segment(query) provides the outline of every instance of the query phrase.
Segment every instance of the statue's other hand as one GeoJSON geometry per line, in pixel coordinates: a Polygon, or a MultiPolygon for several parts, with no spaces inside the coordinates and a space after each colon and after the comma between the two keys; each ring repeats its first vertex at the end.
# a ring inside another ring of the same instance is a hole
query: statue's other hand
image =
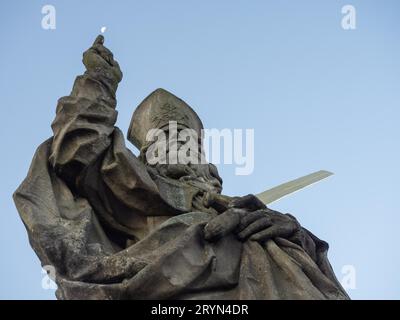
{"type": "Polygon", "coordinates": [[[294,217],[288,214],[283,214],[267,208],[260,210],[254,211],[247,214],[242,217],[240,222],[236,231],[238,238],[243,241],[248,239],[260,242],[264,242],[269,239],[277,237],[288,238],[301,229],[300,225],[294,217]]]}
{"type": "Polygon", "coordinates": [[[229,203],[229,207],[232,208],[237,208],[244,209],[250,211],[255,211],[261,209],[266,209],[266,205],[259,199],[254,195],[252,194],[248,194],[248,195],[240,197],[234,197],[233,200],[229,203]]]}
{"type": "Polygon", "coordinates": [[[118,63],[114,58],[112,53],[109,49],[104,46],[104,37],[100,34],[95,40],[92,46],[88,50],[84,52],[83,57],[83,63],[88,71],[104,71],[111,79],[117,83],[121,81],[123,76],[118,63]]]}
{"type": "Polygon", "coordinates": [[[246,211],[240,209],[232,208],[222,213],[211,220],[207,223],[204,229],[204,236],[206,240],[211,241],[215,241],[228,234],[235,230],[238,226],[240,222],[241,216],[245,215],[246,211]]]}

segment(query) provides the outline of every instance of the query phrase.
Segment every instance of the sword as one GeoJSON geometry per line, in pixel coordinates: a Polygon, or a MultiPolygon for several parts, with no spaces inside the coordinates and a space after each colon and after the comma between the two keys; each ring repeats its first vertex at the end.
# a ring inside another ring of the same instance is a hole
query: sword
{"type": "MultiPolygon", "coordinates": [[[[322,180],[334,174],[333,173],[325,170],[321,170],[316,172],[315,172],[279,185],[263,192],[256,194],[256,197],[262,201],[266,205],[274,202],[286,196],[305,188],[322,180]]],[[[204,202],[208,208],[212,203],[216,209],[220,212],[222,212],[228,208],[230,203],[233,198],[229,196],[218,194],[210,194],[206,194],[204,202]]]]}
{"type": "Polygon", "coordinates": [[[290,181],[279,185],[263,192],[256,194],[256,197],[260,199],[264,204],[269,204],[278,200],[286,196],[318,182],[334,174],[333,173],[325,170],[321,170],[316,172],[315,172],[296,179],[290,181]]]}

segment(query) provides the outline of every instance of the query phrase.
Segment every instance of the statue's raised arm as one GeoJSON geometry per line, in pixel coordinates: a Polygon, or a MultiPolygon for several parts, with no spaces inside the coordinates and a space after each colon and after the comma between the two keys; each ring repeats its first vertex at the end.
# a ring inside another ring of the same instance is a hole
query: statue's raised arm
{"type": "Polygon", "coordinates": [[[52,124],[54,136],[51,148],[50,162],[60,176],[72,187],[76,187],[76,180],[87,166],[95,162],[111,144],[111,137],[117,117],[116,104],[116,92],[118,85],[122,78],[122,73],[111,52],[103,46],[104,38],[100,35],[96,39],[92,47],[83,54],[83,62],[86,68],[86,72],[76,78],[72,91],[70,95],[59,99],[55,119],[52,124]]]}
{"type": "Polygon", "coordinates": [[[59,99],[57,109],[56,117],[52,125],[54,135],[51,146],[51,152],[49,160],[55,171],[76,193],[88,199],[107,223],[116,229],[135,238],[143,236],[147,231],[147,216],[160,215],[160,211],[165,215],[171,215],[171,208],[162,200],[156,185],[150,177],[143,163],[138,160],[135,155],[126,148],[123,134],[115,125],[117,117],[116,104],[116,89],[123,76],[118,63],[114,58],[112,52],[103,45],[105,39],[100,35],[96,39],[93,44],[83,55],[83,62],[86,68],[85,73],[77,77],[70,95],[59,99]]]}

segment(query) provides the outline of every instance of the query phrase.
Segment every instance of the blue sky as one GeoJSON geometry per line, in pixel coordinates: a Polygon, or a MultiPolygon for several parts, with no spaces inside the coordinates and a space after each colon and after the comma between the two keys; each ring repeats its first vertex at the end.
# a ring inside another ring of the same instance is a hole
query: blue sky
{"type": "Polygon", "coordinates": [[[347,290],[353,299],[400,299],[400,260],[397,235],[400,224],[399,182],[400,90],[400,1],[349,0],[345,1],[187,1],[8,1],[0,3],[0,70],[1,106],[2,122],[0,129],[2,140],[0,198],[0,298],[23,299],[54,299],[54,290],[43,290],[41,267],[28,242],[26,232],[10,196],[25,176],[36,147],[51,134],[50,124],[54,117],[57,98],[69,94],[75,77],[83,72],[82,52],[88,48],[102,27],[106,26],[106,45],[112,50],[124,73],[124,78],[118,90],[118,126],[126,133],[133,110],[148,93],[161,86],[184,99],[198,112],[206,128],[253,128],[255,132],[255,169],[253,175],[236,177],[233,165],[218,165],[226,194],[237,195],[260,192],[275,185],[320,169],[331,170],[336,174],[327,180],[275,203],[271,207],[277,210],[294,214],[303,225],[330,244],[329,258],[339,279],[343,277],[342,266],[353,265],[356,271],[356,289],[347,290]],[[341,27],[341,9],[346,3],[356,7],[357,29],[344,31],[341,27]],[[44,30],[41,26],[41,9],[46,3],[56,7],[56,30],[44,30]]]}

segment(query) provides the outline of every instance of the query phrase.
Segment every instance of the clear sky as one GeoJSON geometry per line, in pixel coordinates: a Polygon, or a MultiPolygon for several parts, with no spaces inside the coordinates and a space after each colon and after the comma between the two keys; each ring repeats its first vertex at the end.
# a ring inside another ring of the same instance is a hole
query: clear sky
{"type": "Polygon", "coordinates": [[[112,50],[124,73],[124,78],[118,90],[118,126],[126,133],[133,110],[145,96],[158,87],[163,87],[184,99],[197,111],[207,128],[255,128],[255,170],[251,176],[236,176],[233,165],[218,165],[223,180],[225,193],[232,195],[256,193],[283,182],[320,169],[326,169],[336,173],[333,177],[273,204],[272,208],[295,215],[302,225],[330,244],[329,258],[339,279],[343,278],[342,267],[350,264],[356,271],[356,288],[347,290],[353,299],[400,299],[400,257],[397,238],[400,226],[399,151],[400,124],[400,2],[396,0],[262,1],[182,1],[37,1],[7,0],[0,3],[0,71],[1,113],[0,200],[0,298],[25,299],[54,299],[54,290],[46,290],[41,287],[42,275],[40,263],[29,245],[26,232],[10,197],[26,174],[36,147],[52,134],[50,124],[54,117],[57,98],[69,94],[75,77],[83,72],[82,52],[90,46],[102,26],[106,26],[106,45],[112,50]],[[42,7],[45,3],[56,7],[56,30],[45,30],[41,27],[42,7]],[[356,30],[344,30],[341,26],[342,6],[352,4],[356,10],[356,30]]]}

